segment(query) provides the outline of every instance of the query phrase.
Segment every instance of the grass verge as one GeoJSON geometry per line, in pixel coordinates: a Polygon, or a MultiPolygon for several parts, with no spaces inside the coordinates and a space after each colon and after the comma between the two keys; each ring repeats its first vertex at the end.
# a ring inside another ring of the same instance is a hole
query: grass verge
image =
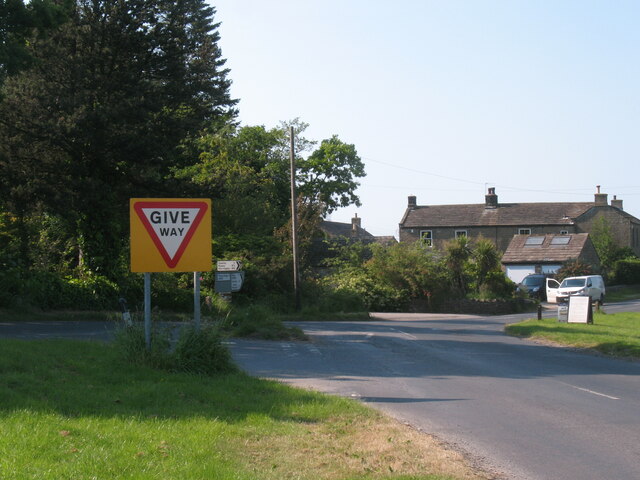
{"type": "Polygon", "coordinates": [[[64,340],[35,341],[1,340],[0,349],[0,479],[49,479],[72,478],[112,479],[399,479],[469,479],[488,478],[473,471],[459,454],[445,449],[432,438],[392,421],[354,401],[291,388],[279,383],[252,378],[240,373],[212,376],[165,372],[123,362],[112,345],[64,340]]]}
{"type": "Polygon", "coordinates": [[[560,323],[554,318],[539,320],[532,319],[515,324],[507,325],[505,330],[508,334],[535,339],[545,340],[564,345],[573,347],[591,349],[610,356],[640,359],[640,313],[624,313],[608,314],[595,312],[593,324],[576,324],[560,323]]]}

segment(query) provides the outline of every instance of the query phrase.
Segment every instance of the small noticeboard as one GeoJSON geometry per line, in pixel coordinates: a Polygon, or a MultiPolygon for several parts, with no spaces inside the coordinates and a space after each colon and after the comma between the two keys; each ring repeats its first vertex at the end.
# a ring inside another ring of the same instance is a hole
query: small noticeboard
{"type": "Polygon", "coordinates": [[[569,298],[568,323],[593,323],[593,315],[591,303],[591,297],[585,296],[570,296],[569,298]]]}
{"type": "Polygon", "coordinates": [[[211,232],[211,199],[166,199],[135,198],[130,200],[131,267],[132,272],[193,272],[210,271],[212,267],[211,232]]]}

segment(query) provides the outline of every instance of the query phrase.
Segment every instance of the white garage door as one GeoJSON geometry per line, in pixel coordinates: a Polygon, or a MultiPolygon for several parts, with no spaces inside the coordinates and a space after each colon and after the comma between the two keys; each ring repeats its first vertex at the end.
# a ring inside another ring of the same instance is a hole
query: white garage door
{"type": "Polygon", "coordinates": [[[535,273],[535,265],[518,265],[516,266],[506,266],[506,274],[509,279],[516,283],[520,283],[527,275],[535,273]]]}

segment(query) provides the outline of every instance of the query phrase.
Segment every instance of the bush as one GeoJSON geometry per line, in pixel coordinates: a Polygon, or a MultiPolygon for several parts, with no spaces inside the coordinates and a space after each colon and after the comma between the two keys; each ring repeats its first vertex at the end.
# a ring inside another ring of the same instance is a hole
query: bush
{"type": "Polygon", "coordinates": [[[512,298],[515,291],[516,285],[501,271],[494,271],[486,274],[484,281],[480,289],[480,294],[482,298],[489,299],[507,299],[512,298]]]}
{"type": "Polygon", "coordinates": [[[25,272],[15,269],[0,274],[0,305],[9,306],[20,304],[46,309],[63,309],[92,310],[113,309],[117,308],[118,290],[116,285],[104,277],[98,276],[87,276],[80,278],[75,278],[45,271],[29,271],[25,272]]]}
{"type": "Polygon", "coordinates": [[[222,342],[218,332],[213,326],[205,326],[198,331],[191,327],[185,327],[180,330],[179,336],[172,351],[172,331],[168,329],[155,329],[152,333],[151,349],[147,350],[146,346],[144,326],[139,323],[119,329],[116,333],[114,344],[115,348],[119,349],[126,360],[136,364],[176,372],[183,372],[207,375],[232,372],[237,370],[228,349],[222,342]]]}
{"type": "Polygon", "coordinates": [[[616,261],[614,267],[613,278],[616,284],[631,285],[640,284],[640,259],[625,259],[616,261]]]}
{"type": "Polygon", "coordinates": [[[198,331],[192,327],[184,328],[181,333],[173,354],[173,363],[175,368],[179,371],[201,374],[210,375],[233,372],[237,370],[230,353],[227,347],[223,345],[218,330],[211,326],[205,326],[198,331]]]}
{"type": "Polygon", "coordinates": [[[342,305],[341,311],[356,311],[360,310],[375,311],[400,311],[408,305],[410,299],[408,293],[377,281],[369,274],[361,270],[348,269],[324,278],[321,283],[325,292],[324,296],[328,301],[332,298],[338,302],[333,304],[333,311],[336,311],[335,305],[342,305]]]}

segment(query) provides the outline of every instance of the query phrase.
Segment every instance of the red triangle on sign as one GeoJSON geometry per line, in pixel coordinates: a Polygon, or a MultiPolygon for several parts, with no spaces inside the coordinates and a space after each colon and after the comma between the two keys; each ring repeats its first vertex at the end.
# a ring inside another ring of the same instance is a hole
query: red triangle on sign
{"type": "Polygon", "coordinates": [[[191,201],[144,201],[134,203],[134,209],[168,267],[175,268],[182,256],[207,211],[208,207],[207,202],[191,201]]]}

